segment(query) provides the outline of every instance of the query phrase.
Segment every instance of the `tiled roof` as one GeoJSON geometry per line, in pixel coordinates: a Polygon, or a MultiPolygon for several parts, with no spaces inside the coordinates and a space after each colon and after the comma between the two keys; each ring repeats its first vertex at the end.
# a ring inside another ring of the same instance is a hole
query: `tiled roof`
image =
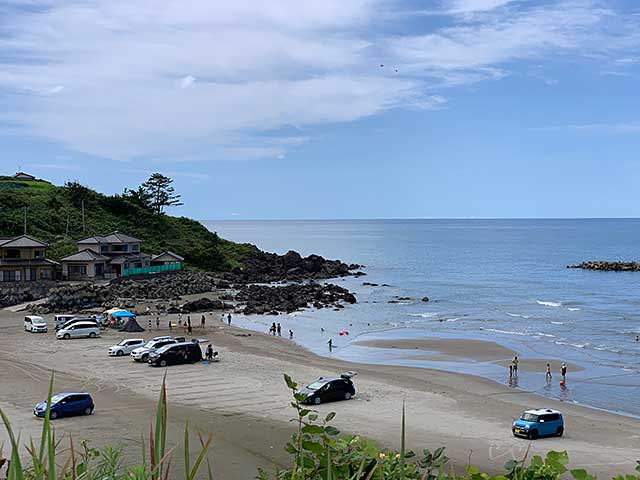
{"type": "Polygon", "coordinates": [[[41,247],[47,247],[48,244],[35,239],[26,235],[10,238],[4,238],[0,239],[0,247],[5,248],[18,248],[41,247]]]}
{"type": "Polygon", "coordinates": [[[131,236],[115,231],[107,235],[95,235],[78,241],[77,244],[89,244],[102,243],[109,244],[132,243],[141,242],[141,240],[131,236]]]}
{"type": "Polygon", "coordinates": [[[154,261],[159,258],[165,255],[171,256],[179,261],[184,261],[184,257],[181,256],[171,251],[167,250],[166,250],[161,253],[152,257],[152,261],[154,261]]]}
{"type": "Polygon", "coordinates": [[[62,262],[93,261],[97,261],[97,262],[110,260],[109,258],[101,255],[89,249],[86,249],[67,256],[61,259],[62,262]]]}

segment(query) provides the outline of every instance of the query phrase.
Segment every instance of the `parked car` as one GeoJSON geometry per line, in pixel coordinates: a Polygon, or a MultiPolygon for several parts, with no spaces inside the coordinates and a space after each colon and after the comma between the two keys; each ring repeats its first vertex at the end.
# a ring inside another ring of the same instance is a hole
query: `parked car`
{"type": "Polygon", "coordinates": [[[85,321],[81,321],[79,322],[75,322],[66,327],[61,329],[56,332],[56,337],[59,339],[63,339],[67,340],[71,338],[83,338],[85,337],[94,338],[100,335],[100,330],[95,322],[85,321]]]}
{"type": "Polygon", "coordinates": [[[108,349],[108,356],[119,356],[128,355],[136,348],[143,346],[145,342],[144,339],[126,339],[113,346],[108,349]]]}
{"type": "Polygon", "coordinates": [[[303,403],[319,405],[319,404],[339,400],[350,400],[356,393],[355,387],[351,379],[357,374],[354,372],[346,372],[337,377],[325,378],[321,377],[317,380],[299,392],[306,397],[303,403]]]}
{"type": "Polygon", "coordinates": [[[25,331],[28,331],[34,333],[41,333],[39,332],[45,333],[49,330],[46,321],[42,317],[38,316],[24,316],[24,327],[25,331]]]}
{"type": "Polygon", "coordinates": [[[166,345],[150,353],[148,359],[148,363],[153,366],[165,367],[169,365],[172,365],[188,363],[195,363],[202,360],[202,353],[201,349],[197,343],[189,342],[183,342],[179,343],[166,345]]]}
{"type": "Polygon", "coordinates": [[[76,315],[70,314],[57,314],[59,315],[54,315],[54,322],[55,330],[59,330],[62,326],[72,319],[76,318],[76,315]]]}
{"type": "Polygon", "coordinates": [[[554,436],[561,437],[564,432],[564,423],[562,414],[560,411],[549,409],[534,409],[523,412],[520,418],[513,422],[512,429],[514,436],[520,436],[533,440],[543,436],[554,436]]]}
{"type": "Polygon", "coordinates": [[[57,330],[67,329],[72,325],[75,323],[82,322],[90,322],[94,324],[95,324],[95,326],[99,328],[100,326],[96,319],[93,317],[78,317],[76,316],[62,324],[57,330]]]}
{"type": "MultiPolygon", "coordinates": [[[[95,407],[92,397],[87,393],[82,392],[78,393],[68,392],[55,394],[51,399],[51,404],[49,418],[54,419],[65,416],[84,415],[91,415],[95,407]]],[[[47,405],[47,401],[42,401],[35,406],[33,412],[36,417],[44,417],[46,412],[47,405]]]]}
{"type": "Polygon", "coordinates": [[[150,353],[166,345],[179,343],[174,339],[170,337],[158,340],[152,340],[146,343],[144,346],[134,349],[131,353],[132,360],[139,362],[147,362],[150,353]]]}

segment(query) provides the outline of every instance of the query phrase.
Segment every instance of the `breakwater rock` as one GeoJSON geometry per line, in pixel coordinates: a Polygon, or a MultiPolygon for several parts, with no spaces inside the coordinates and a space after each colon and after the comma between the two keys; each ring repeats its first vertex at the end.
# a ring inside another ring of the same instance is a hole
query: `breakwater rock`
{"type": "Polygon", "coordinates": [[[281,312],[289,313],[312,306],[316,308],[323,308],[327,307],[342,308],[344,303],[354,304],[358,301],[355,296],[345,288],[332,284],[305,283],[307,284],[292,284],[284,286],[252,285],[247,285],[240,287],[239,292],[235,295],[235,299],[239,304],[239,310],[246,314],[263,314],[281,312]]]}
{"type": "Polygon", "coordinates": [[[149,275],[137,278],[131,277],[120,278],[109,283],[103,284],[86,282],[62,285],[49,291],[47,302],[38,306],[34,306],[32,310],[41,313],[64,312],[77,312],[89,308],[121,306],[126,303],[133,303],[137,300],[145,299],[174,300],[181,296],[211,292],[219,286],[229,286],[211,274],[187,270],[158,275],[149,275]],[[130,302],[123,302],[124,298],[130,302]]]}
{"type": "Polygon", "coordinates": [[[587,261],[579,264],[566,266],[568,268],[572,268],[602,271],[640,271],[640,263],[638,262],[605,261],[587,261]]]}

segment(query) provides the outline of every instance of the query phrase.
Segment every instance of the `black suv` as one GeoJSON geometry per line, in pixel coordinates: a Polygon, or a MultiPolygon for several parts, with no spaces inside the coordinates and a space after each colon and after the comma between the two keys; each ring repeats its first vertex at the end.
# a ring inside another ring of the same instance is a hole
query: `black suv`
{"type": "Polygon", "coordinates": [[[356,394],[355,387],[351,379],[357,373],[353,372],[346,372],[337,377],[325,378],[321,377],[317,380],[299,392],[306,397],[304,403],[317,405],[328,402],[340,400],[349,400],[356,394]]]}
{"type": "Polygon", "coordinates": [[[149,354],[148,361],[149,365],[164,367],[168,365],[174,365],[188,363],[195,363],[202,360],[202,352],[200,347],[197,343],[189,342],[184,342],[166,345],[149,354]]]}

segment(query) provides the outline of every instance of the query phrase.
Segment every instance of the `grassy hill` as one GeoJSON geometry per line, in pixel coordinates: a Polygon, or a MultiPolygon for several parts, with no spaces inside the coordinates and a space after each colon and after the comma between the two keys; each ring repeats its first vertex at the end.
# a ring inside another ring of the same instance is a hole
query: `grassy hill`
{"type": "Polygon", "coordinates": [[[94,234],[104,234],[117,230],[143,240],[142,251],[150,253],[159,253],[163,250],[169,249],[185,257],[185,263],[198,268],[214,271],[224,271],[239,265],[252,250],[249,246],[234,243],[220,238],[197,221],[184,217],[176,217],[155,213],[120,195],[110,196],[102,194],[76,183],[70,183],[64,186],[57,186],[43,180],[25,181],[0,176],[0,236],[22,235],[25,207],[27,219],[27,234],[50,243],[49,258],[57,259],[76,250],[75,241],[94,234]],[[85,214],[85,227],[83,232],[82,211],[83,202],[85,214]]]}

